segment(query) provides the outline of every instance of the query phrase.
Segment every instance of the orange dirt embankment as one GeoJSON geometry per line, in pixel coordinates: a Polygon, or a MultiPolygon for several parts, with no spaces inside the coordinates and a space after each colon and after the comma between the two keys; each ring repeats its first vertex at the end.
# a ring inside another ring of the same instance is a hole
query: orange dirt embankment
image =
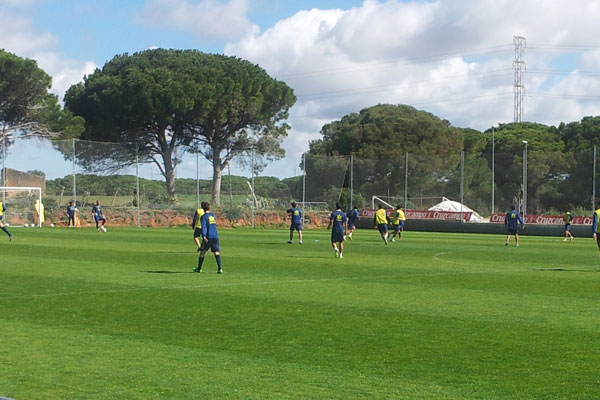
{"type": "MultiPolygon", "coordinates": [[[[190,226],[192,222],[192,217],[170,210],[164,210],[162,211],[145,211],[140,213],[140,221],[142,226],[153,227],[167,227],[190,226]]],[[[262,211],[256,213],[254,219],[255,226],[269,228],[287,228],[289,225],[289,216],[276,212],[270,212],[262,211]]],[[[105,214],[107,226],[137,226],[137,213],[134,211],[113,211],[107,210],[105,214]]],[[[229,220],[223,215],[217,211],[218,225],[223,228],[244,227],[248,227],[252,226],[252,221],[250,217],[234,220],[229,220]]],[[[305,226],[308,228],[315,228],[322,227],[327,225],[327,215],[320,213],[308,213],[306,217],[305,226]]],[[[57,226],[67,226],[67,220],[63,213],[55,213],[46,217],[45,225],[53,223],[57,226]]],[[[91,226],[95,226],[94,221],[90,218],[84,218],[80,216],[79,221],[81,227],[91,226]]],[[[12,224],[21,224],[27,221],[19,221],[13,219],[12,224]]]]}

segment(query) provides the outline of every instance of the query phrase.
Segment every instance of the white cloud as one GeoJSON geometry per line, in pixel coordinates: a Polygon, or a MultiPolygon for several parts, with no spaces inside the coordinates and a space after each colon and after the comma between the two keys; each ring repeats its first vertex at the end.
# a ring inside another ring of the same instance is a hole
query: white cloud
{"type": "Polygon", "coordinates": [[[60,44],[57,37],[49,33],[36,32],[30,18],[9,11],[1,6],[6,4],[11,5],[9,1],[2,1],[0,5],[0,18],[3,22],[0,26],[0,47],[20,57],[36,60],[39,67],[52,77],[52,84],[51,92],[57,95],[62,99],[65,91],[72,85],[82,80],[85,75],[91,73],[96,67],[95,62],[64,59],[56,50],[60,44]]]}
{"type": "Polygon", "coordinates": [[[596,95],[600,86],[600,75],[557,74],[554,70],[562,68],[560,57],[567,53],[578,52],[582,67],[600,72],[600,51],[597,47],[572,49],[568,45],[594,45],[599,32],[600,2],[581,0],[566,2],[555,0],[524,0],[516,6],[513,0],[444,0],[420,2],[366,0],[361,6],[346,10],[312,10],[299,12],[261,33],[256,32],[226,46],[225,53],[242,57],[260,65],[273,76],[284,81],[294,88],[298,101],[289,116],[294,130],[284,144],[289,156],[295,156],[308,148],[308,140],[316,138],[323,124],[352,112],[381,103],[408,104],[433,113],[457,126],[485,129],[498,122],[511,122],[513,118],[513,35],[526,36],[528,46],[525,51],[526,75],[525,120],[551,124],[580,119],[585,115],[596,114],[600,101],[587,99],[583,95],[596,95]],[[568,91],[580,96],[569,100],[568,91]]]}
{"type": "Polygon", "coordinates": [[[161,27],[175,28],[180,30],[192,32],[202,39],[215,40],[236,40],[245,35],[257,33],[258,27],[250,23],[246,16],[248,8],[248,0],[230,0],[223,3],[213,0],[204,0],[197,2],[185,0],[150,0],[146,7],[137,17],[137,21],[143,24],[154,28],[161,27]]]}

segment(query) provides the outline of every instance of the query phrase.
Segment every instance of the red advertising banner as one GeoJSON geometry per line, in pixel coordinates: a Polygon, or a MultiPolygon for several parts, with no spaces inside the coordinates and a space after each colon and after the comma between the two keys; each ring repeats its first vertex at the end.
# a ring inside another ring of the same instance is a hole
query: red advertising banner
{"type": "MultiPolygon", "coordinates": [[[[419,210],[405,210],[405,215],[407,219],[428,219],[449,220],[460,221],[462,215],[464,221],[469,221],[473,213],[471,212],[463,212],[441,211],[419,210]]],[[[374,218],[376,210],[372,209],[363,209],[360,213],[360,218],[374,218]]],[[[391,218],[394,210],[386,209],[386,215],[391,218]]]]}
{"type": "MultiPolygon", "coordinates": [[[[563,217],[559,215],[526,215],[524,220],[525,224],[535,224],[558,225],[564,225],[563,217]]],[[[571,225],[592,225],[592,217],[582,216],[574,216],[571,225]]],[[[505,218],[505,214],[493,214],[490,219],[490,223],[504,223],[505,218]]]]}

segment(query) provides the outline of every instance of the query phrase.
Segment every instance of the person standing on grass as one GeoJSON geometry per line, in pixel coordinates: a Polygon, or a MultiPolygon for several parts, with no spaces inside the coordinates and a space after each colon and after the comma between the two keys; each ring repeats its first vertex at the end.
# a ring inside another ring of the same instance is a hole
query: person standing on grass
{"type": "Polygon", "coordinates": [[[397,205],[393,218],[392,223],[394,230],[391,240],[393,242],[395,242],[395,237],[398,235],[400,241],[402,238],[402,234],[404,227],[405,221],[406,219],[404,211],[401,205],[397,205]]]}
{"type": "Polygon", "coordinates": [[[302,211],[297,206],[296,201],[291,203],[292,208],[288,209],[286,213],[290,214],[291,219],[290,232],[289,239],[287,243],[292,245],[293,241],[293,233],[295,229],[298,232],[299,244],[302,244],[303,237],[302,230],[302,211]]]}
{"type": "Polygon", "coordinates": [[[201,217],[205,214],[205,210],[201,207],[196,210],[194,214],[193,219],[191,226],[194,230],[193,238],[195,243],[197,247],[197,252],[201,252],[202,243],[201,245],[202,232],[201,217]]]}
{"type": "Polygon", "coordinates": [[[563,217],[565,232],[565,236],[563,241],[567,241],[567,238],[571,237],[570,238],[571,242],[574,238],[570,230],[571,230],[571,224],[573,220],[573,216],[568,209],[565,209],[565,213],[564,213],[563,217]]]}
{"type": "Polygon", "coordinates": [[[68,207],[67,205],[66,214],[68,218],[68,222],[67,227],[71,227],[75,228],[76,226],[76,214],[79,211],[76,206],[75,206],[73,201],[70,201],[68,207]]]}
{"type": "Polygon", "coordinates": [[[516,210],[515,205],[511,206],[511,211],[508,212],[505,217],[505,224],[507,227],[507,235],[506,239],[505,246],[508,246],[511,234],[514,234],[515,238],[515,242],[517,247],[519,246],[518,225],[519,223],[524,230],[524,223],[520,215],[516,210]]]}
{"type": "Polygon", "coordinates": [[[102,207],[97,199],[96,204],[92,207],[93,218],[96,224],[96,228],[99,233],[101,229],[104,232],[106,232],[105,224],[107,219],[103,216],[102,207]],[[102,225],[100,226],[100,222],[102,222],[102,225]]]}
{"type": "Polygon", "coordinates": [[[202,272],[202,267],[206,252],[210,249],[214,254],[217,264],[217,273],[220,274],[223,272],[220,254],[220,248],[217,227],[216,215],[210,212],[210,206],[208,202],[203,202],[201,205],[204,212],[201,218],[202,246],[198,261],[198,266],[192,270],[198,273],[202,272]]]}
{"type": "Polygon", "coordinates": [[[386,212],[382,204],[378,204],[378,209],[375,214],[374,221],[375,226],[378,230],[386,246],[388,243],[388,225],[387,227],[388,222],[386,212]]]}
{"type": "Polygon", "coordinates": [[[360,220],[358,208],[356,205],[352,209],[348,211],[347,216],[348,220],[347,227],[347,233],[348,231],[347,238],[352,241],[352,235],[356,228],[355,224],[357,220],[360,220]]]}
{"type": "Polygon", "coordinates": [[[341,209],[341,205],[336,202],[335,209],[330,216],[329,223],[327,229],[332,229],[331,234],[331,238],[332,246],[334,250],[334,256],[338,258],[343,258],[343,243],[345,238],[346,232],[346,226],[347,218],[345,213],[341,209]]]}
{"type": "Polygon", "coordinates": [[[600,236],[597,232],[600,218],[600,202],[596,202],[596,210],[594,211],[592,225],[593,238],[596,242],[599,249],[600,251],[600,236]]]}
{"type": "Polygon", "coordinates": [[[9,237],[9,241],[12,241],[13,236],[7,229],[4,225],[3,220],[6,209],[5,205],[0,200],[0,229],[5,232],[8,236],[9,237]]]}

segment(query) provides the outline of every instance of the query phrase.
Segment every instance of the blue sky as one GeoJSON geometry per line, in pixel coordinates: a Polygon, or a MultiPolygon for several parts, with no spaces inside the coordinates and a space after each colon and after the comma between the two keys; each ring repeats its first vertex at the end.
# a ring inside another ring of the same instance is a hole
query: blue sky
{"type": "MultiPolygon", "coordinates": [[[[286,0],[78,0],[0,0],[0,47],[23,57],[32,58],[53,77],[53,92],[62,97],[67,89],[117,54],[139,51],[154,47],[191,49],[238,56],[260,65],[271,75],[284,81],[294,89],[298,99],[290,114],[291,132],[282,144],[287,158],[268,167],[265,173],[283,177],[298,172],[299,161],[310,140],[318,139],[323,125],[350,113],[381,103],[408,104],[448,120],[455,126],[486,130],[493,124],[513,122],[514,35],[526,37],[524,120],[554,125],[600,114],[600,23],[600,2],[593,0],[523,0],[517,3],[512,0],[286,0]]],[[[195,159],[180,166],[180,176],[195,176],[195,159]]],[[[12,156],[14,164],[24,157],[12,156]]]]}

